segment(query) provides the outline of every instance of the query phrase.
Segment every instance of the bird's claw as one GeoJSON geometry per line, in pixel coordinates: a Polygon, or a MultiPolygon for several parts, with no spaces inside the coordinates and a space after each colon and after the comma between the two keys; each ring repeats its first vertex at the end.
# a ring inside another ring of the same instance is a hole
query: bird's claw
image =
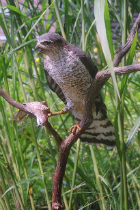
{"type": "Polygon", "coordinates": [[[79,125],[80,124],[77,124],[75,125],[70,128],[70,132],[74,134],[76,133],[76,129],[78,129],[80,132],[81,128],[79,125]]]}
{"type": "Polygon", "coordinates": [[[50,108],[48,108],[47,111],[48,112],[47,115],[49,117],[53,116],[52,115],[52,111],[51,113],[50,108]]]}
{"type": "Polygon", "coordinates": [[[51,117],[52,116],[52,112],[51,111],[48,113],[48,117],[51,117]]]}
{"type": "Polygon", "coordinates": [[[52,116],[52,112],[51,112],[49,107],[47,107],[47,105],[48,104],[44,101],[42,101],[42,104],[46,106],[47,108],[46,110],[47,114],[47,117],[51,117],[52,116]]]}

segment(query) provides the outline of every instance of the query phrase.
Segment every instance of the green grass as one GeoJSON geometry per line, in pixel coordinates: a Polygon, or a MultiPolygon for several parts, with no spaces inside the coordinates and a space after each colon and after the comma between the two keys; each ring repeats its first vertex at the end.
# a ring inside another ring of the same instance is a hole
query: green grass
{"type": "MultiPolygon", "coordinates": [[[[93,9],[97,8],[99,1],[75,1],[54,1],[49,6],[46,1],[42,1],[42,7],[35,6],[31,0],[25,1],[20,10],[21,2],[9,0],[4,8],[0,0],[1,13],[0,14],[0,23],[7,39],[7,41],[1,44],[0,51],[2,56],[0,56],[0,88],[4,89],[13,99],[21,103],[25,101],[41,101],[45,100],[52,111],[61,110],[64,106],[60,100],[49,88],[46,81],[42,64],[43,56],[38,56],[34,49],[36,42],[36,32],[40,35],[49,31],[51,27],[54,27],[55,32],[60,34],[73,44],[85,50],[92,58],[99,70],[103,70],[108,64],[112,73],[112,77],[101,90],[102,96],[108,110],[108,116],[118,132],[121,140],[120,145],[116,148],[108,148],[102,145],[97,145],[91,146],[82,144],[78,141],[72,148],[69,157],[63,182],[62,195],[66,210],[89,209],[100,210],[109,209],[118,210],[123,209],[136,210],[140,209],[140,167],[139,163],[140,155],[140,133],[139,129],[140,103],[140,96],[139,92],[140,88],[140,76],[139,72],[133,73],[128,76],[119,77],[115,77],[113,72],[112,61],[114,55],[119,46],[126,42],[126,34],[128,35],[130,31],[130,23],[133,23],[132,18],[134,11],[140,12],[140,6],[139,1],[132,1],[126,2],[129,6],[122,5],[122,1],[117,2],[117,6],[110,1],[105,1],[105,10],[103,2],[98,10],[104,11],[101,16],[93,9]],[[113,17],[117,22],[120,27],[120,35],[114,43],[111,36],[116,33],[116,29],[110,30],[113,17]],[[127,142],[127,149],[125,149],[123,142],[127,142]],[[105,26],[103,31],[100,26],[105,26]],[[96,6],[93,8],[93,2],[96,6]]],[[[20,124],[11,121],[17,110],[0,97],[0,209],[5,210],[18,209],[16,202],[18,201],[23,209],[51,209],[51,201],[53,176],[58,157],[59,149],[55,141],[48,131],[43,128],[38,128],[35,120],[27,118],[20,124]]],[[[64,140],[69,133],[69,129],[73,124],[73,120],[71,114],[53,117],[49,120],[55,128],[64,140]]],[[[138,38],[136,37],[134,41],[130,52],[120,65],[135,63],[140,62],[140,56],[138,38]]]]}

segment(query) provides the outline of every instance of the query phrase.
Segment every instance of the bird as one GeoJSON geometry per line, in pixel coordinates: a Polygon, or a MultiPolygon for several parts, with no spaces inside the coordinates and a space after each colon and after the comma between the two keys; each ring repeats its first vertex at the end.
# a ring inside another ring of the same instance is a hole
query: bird
{"type": "MultiPolygon", "coordinates": [[[[91,85],[98,71],[96,66],[89,55],[76,46],[68,42],[60,35],[56,33],[52,32],[48,32],[37,37],[37,43],[34,50],[38,50],[38,54],[45,54],[44,58],[43,63],[46,79],[49,86],[52,91],[62,100],[65,105],[64,109],[57,112],[52,113],[51,115],[63,114],[71,112],[74,118],[75,124],[76,122],[79,129],[78,124],[82,119],[87,95],[91,85]]],[[[92,108],[92,113],[93,121],[86,131],[81,135],[80,139],[83,143],[92,144],[103,144],[109,146],[115,146],[115,130],[110,120],[108,119],[106,106],[103,101],[100,93],[96,98],[92,108]]]]}

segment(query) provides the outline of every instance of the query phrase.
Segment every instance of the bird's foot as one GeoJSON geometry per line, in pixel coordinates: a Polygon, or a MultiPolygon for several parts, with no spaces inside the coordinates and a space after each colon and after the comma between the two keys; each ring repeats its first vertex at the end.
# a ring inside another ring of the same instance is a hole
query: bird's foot
{"type": "Polygon", "coordinates": [[[42,101],[41,103],[46,106],[47,115],[49,116],[50,112],[51,113],[50,109],[47,105],[46,101],[42,101]]]}
{"type": "Polygon", "coordinates": [[[76,133],[76,129],[78,129],[80,131],[82,129],[79,125],[79,124],[80,123],[76,124],[70,128],[70,132],[74,134],[76,133]]]}
{"type": "Polygon", "coordinates": [[[62,110],[57,112],[52,113],[50,110],[49,106],[48,108],[47,105],[48,104],[44,101],[40,102],[47,107],[47,110],[48,117],[55,116],[56,115],[65,114],[69,112],[71,110],[66,107],[62,110]]]}
{"type": "Polygon", "coordinates": [[[58,115],[68,113],[62,110],[57,112],[52,113],[51,110],[48,114],[48,117],[55,116],[53,115],[58,115]]]}

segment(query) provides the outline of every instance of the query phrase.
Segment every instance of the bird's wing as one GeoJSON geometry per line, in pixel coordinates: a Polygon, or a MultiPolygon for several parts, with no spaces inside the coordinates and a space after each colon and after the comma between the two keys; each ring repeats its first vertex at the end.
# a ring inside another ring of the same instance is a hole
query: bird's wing
{"type": "Polygon", "coordinates": [[[64,102],[65,105],[66,103],[66,99],[60,87],[53,79],[48,73],[45,69],[45,75],[49,86],[52,91],[56,93],[59,98],[64,102]]]}
{"type": "Polygon", "coordinates": [[[90,57],[85,54],[86,55],[83,55],[79,56],[80,61],[81,61],[89,72],[91,77],[94,79],[96,74],[97,74],[98,70],[94,63],[93,62],[90,57]]]}
{"type": "Polygon", "coordinates": [[[89,56],[83,51],[74,45],[70,44],[68,48],[69,48],[69,50],[73,51],[73,52],[76,56],[83,64],[89,72],[91,77],[94,79],[96,74],[97,74],[98,70],[98,69],[90,57],[91,56],[89,56]]]}

